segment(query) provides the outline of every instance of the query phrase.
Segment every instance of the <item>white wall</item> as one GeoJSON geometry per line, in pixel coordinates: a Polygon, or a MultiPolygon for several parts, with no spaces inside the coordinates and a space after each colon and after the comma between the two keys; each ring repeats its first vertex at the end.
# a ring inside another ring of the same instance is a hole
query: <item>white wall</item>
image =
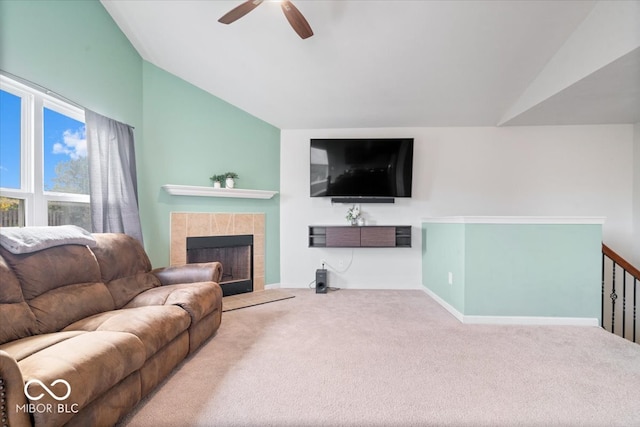
{"type": "Polygon", "coordinates": [[[633,212],[633,230],[634,228],[633,238],[634,244],[632,256],[630,260],[634,266],[640,267],[640,123],[637,123],[634,127],[634,156],[633,169],[634,173],[633,196],[634,203],[633,212]]]}
{"type": "Polygon", "coordinates": [[[313,279],[322,258],[338,269],[341,261],[346,268],[352,258],[349,269],[343,273],[330,272],[329,285],[346,288],[408,288],[421,286],[421,218],[433,216],[466,215],[605,216],[604,241],[624,256],[632,251],[632,198],[634,129],[632,125],[604,125],[600,126],[424,128],[371,129],[281,130],[281,286],[286,287],[306,287],[313,279]],[[364,249],[308,248],[307,225],[343,225],[348,205],[338,204],[332,205],[329,199],[309,198],[309,139],[327,137],[415,137],[414,157],[413,198],[397,199],[394,205],[362,204],[369,224],[413,225],[413,247],[409,249],[364,249]]]}

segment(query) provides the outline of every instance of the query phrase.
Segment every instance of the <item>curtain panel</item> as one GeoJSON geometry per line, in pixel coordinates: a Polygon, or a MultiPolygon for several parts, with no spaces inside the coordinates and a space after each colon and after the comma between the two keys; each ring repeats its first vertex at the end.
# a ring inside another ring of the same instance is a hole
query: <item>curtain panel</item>
{"type": "Polygon", "coordinates": [[[137,179],[133,130],[131,126],[116,121],[98,114],[90,110],[85,110],[85,117],[88,151],[91,205],[91,212],[93,232],[102,232],[125,233],[143,242],[138,203],[137,179]]]}

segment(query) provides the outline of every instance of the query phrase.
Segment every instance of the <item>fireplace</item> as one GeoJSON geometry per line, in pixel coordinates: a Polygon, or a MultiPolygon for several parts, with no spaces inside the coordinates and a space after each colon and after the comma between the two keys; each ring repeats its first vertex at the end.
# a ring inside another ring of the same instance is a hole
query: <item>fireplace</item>
{"type": "Polygon", "coordinates": [[[217,261],[223,264],[223,274],[220,283],[224,296],[253,292],[254,266],[253,241],[254,235],[226,235],[218,236],[187,237],[186,241],[187,255],[187,263],[193,263],[217,261]]]}
{"type": "MultiPolygon", "coordinates": [[[[171,212],[170,239],[170,265],[177,266],[187,263],[187,238],[194,237],[219,236],[253,235],[253,292],[262,291],[265,286],[265,235],[266,215],[262,213],[194,212],[171,212]]],[[[224,265],[224,271],[228,270],[224,265]]]]}

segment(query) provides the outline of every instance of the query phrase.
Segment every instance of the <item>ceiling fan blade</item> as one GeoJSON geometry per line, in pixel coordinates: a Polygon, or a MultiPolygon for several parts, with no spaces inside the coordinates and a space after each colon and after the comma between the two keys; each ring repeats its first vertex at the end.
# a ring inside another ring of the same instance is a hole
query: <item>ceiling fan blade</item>
{"type": "Polygon", "coordinates": [[[286,17],[290,24],[299,36],[303,39],[313,36],[313,32],[309,24],[302,14],[289,0],[286,0],[281,3],[281,7],[286,17]]]}
{"type": "Polygon", "coordinates": [[[263,0],[248,0],[233,9],[219,19],[218,22],[225,24],[229,24],[235,21],[244,16],[261,4],[263,0]]]}

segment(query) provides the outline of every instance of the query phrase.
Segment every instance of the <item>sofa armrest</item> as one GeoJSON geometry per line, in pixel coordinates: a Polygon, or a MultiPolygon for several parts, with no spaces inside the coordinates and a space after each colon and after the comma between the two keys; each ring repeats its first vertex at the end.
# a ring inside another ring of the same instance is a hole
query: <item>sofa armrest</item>
{"type": "Polygon", "coordinates": [[[209,262],[205,263],[194,263],[177,266],[158,268],[151,271],[160,281],[162,285],[167,285],[198,282],[214,282],[219,283],[222,277],[222,264],[219,262],[209,262]]]}
{"type": "Polygon", "coordinates": [[[24,392],[24,381],[20,370],[16,360],[4,351],[0,350],[0,421],[2,421],[2,425],[17,426],[32,426],[29,414],[26,407],[27,401],[24,392]]]}

